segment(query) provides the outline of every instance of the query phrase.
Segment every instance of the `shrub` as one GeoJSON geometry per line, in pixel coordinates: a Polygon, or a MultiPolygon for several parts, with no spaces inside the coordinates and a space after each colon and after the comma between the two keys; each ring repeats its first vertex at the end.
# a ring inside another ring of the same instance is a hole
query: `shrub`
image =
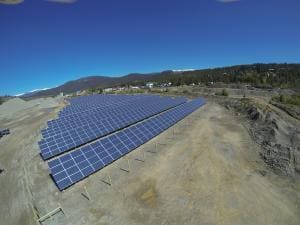
{"type": "Polygon", "coordinates": [[[283,103],[285,103],[285,96],[281,94],[279,98],[279,101],[283,103]]]}
{"type": "Polygon", "coordinates": [[[3,102],[4,104],[4,98],[2,97],[0,97],[0,106],[3,102]]]}
{"type": "Polygon", "coordinates": [[[216,92],[215,95],[222,96],[229,96],[229,94],[227,90],[225,89],[224,89],[220,92],[216,92]]]}
{"type": "Polygon", "coordinates": [[[226,89],[223,89],[222,92],[223,97],[224,96],[228,96],[229,94],[226,89]]]}
{"type": "Polygon", "coordinates": [[[274,101],[280,102],[280,103],[292,105],[296,105],[300,106],[300,94],[286,95],[282,95],[282,94],[278,96],[273,96],[272,99],[274,101]]]}

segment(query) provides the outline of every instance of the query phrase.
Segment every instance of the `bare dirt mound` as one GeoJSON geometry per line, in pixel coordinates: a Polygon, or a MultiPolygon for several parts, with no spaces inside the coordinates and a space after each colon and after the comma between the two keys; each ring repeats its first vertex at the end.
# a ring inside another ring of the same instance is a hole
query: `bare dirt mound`
{"type": "Polygon", "coordinates": [[[10,117],[14,114],[22,110],[24,110],[31,107],[32,106],[25,101],[19,98],[14,98],[4,103],[0,106],[0,117],[10,117]]]}
{"type": "Polygon", "coordinates": [[[0,119],[4,119],[4,118],[8,119],[12,118],[17,114],[22,113],[28,109],[33,107],[41,109],[57,107],[59,103],[61,100],[61,98],[42,98],[29,101],[25,101],[19,98],[14,98],[4,103],[0,106],[0,119]]]}
{"type": "Polygon", "coordinates": [[[300,176],[300,122],[293,118],[287,118],[290,116],[284,112],[274,108],[275,107],[261,101],[257,101],[256,99],[239,99],[223,98],[218,100],[221,104],[225,105],[227,109],[232,109],[247,117],[249,122],[249,130],[254,139],[261,147],[260,155],[263,159],[276,173],[289,176],[296,177],[300,176]]]}

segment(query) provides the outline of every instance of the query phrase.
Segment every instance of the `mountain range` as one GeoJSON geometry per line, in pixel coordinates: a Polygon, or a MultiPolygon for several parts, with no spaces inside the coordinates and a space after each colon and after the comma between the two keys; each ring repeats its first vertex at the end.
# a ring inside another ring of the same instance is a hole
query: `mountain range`
{"type": "Polygon", "coordinates": [[[300,64],[291,64],[283,63],[279,64],[275,63],[267,64],[256,63],[258,64],[244,65],[237,65],[235,66],[196,70],[191,69],[185,70],[171,70],[146,74],[134,73],[119,77],[95,76],[89,76],[67,82],[59,86],[52,88],[30,92],[22,95],[19,97],[28,98],[45,97],[58,95],[62,92],[68,94],[92,88],[105,88],[126,85],[141,85],[151,81],[156,82],[171,82],[175,85],[187,84],[200,82],[205,83],[209,83],[212,81],[218,82],[233,83],[239,82],[244,83],[248,83],[256,85],[260,85],[282,87],[294,87],[299,88],[300,84],[300,64]]]}
{"type": "Polygon", "coordinates": [[[129,83],[138,82],[144,82],[152,79],[154,75],[159,73],[152,73],[150,74],[130,74],[125,76],[119,77],[94,76],[89,76],[85,77],[75,80],[69,81],[61,85],[56,87],[38,91],[34,91],[23,94],[19,96],[24,98],[39,97],[44,97],[57,95],[61,93],[68,94],[84,90],[91,88],[105,88],[120,85],[124,85],[129,83]]]}

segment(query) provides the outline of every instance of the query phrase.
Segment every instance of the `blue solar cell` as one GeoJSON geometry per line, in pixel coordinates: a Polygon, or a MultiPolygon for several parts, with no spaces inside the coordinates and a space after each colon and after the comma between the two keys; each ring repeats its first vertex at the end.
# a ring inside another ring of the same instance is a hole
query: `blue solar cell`
{"type": "Polygon", "coordinates": [[[55,148],[57,149],[52,150],[50,154],[53,155],[54,154],[55,155],[59,153],[60,152],[59,148],[55,148]]]}
{"type": "Polygon", "coordinates": [[[94,156],[87,159],[90,164],[97,163],[95,162],[99,161],[99,156],[98,158],[95,154],[94,156]]]}
{"type": "Polygon", "coordinates": [[[111,155],[114,160],[115,160],[121,157],[121,154],[117,151],[116,151],[111,154],[111,155]]]}
{"type": "Polygon", "coordinates": [[[51,158],[52,155],[48,152],[40,152],[42,153],[44,157],[51,158]]]}
{"type": "Polygon", "coordinates": [[[113,145],[117,147],[115,148],[120,148],[124,145],[122,141],[121,143],[121,140],[120,140],[117,138],[114,140],[111,141],[115,144],[113,145]]]}
{"type": "Polygon", "coordinates": [[[89,166],[87,167],[83,169],[82,168],[82,173],[86,176],[87,176],[93,173],[94,171],[95,170],[91,167],[89,166]]]}
{"type": "Polygon", "coordinates": [[[64,171],[60,171],[60,172],[53,175],[54,179],[58,181],[64,179],[66,176],[67,178],[67,173],[64,171]]]}
{"type": "Polygon", "coordinates": [[[149,139],[147,137],[143,136],[142,136],[139,138],[143,141],[141,142],[145,142],[149,139]]]}
{"type": "Polygon", "coordinates": [[[72,159],[71,155],[67,154],[62,156],[61,155],[60,159],[62,162],[67,161],[72,159]]]}
{"type": "Polygon", "coordinates": [[[133,136],[131,139],[132,143],[137,144],[141,142],[136,136],[133,136]]]}
{"type": "Polygon", "coordinates": [[[74,158],[82,155],[82,151],[81,150],[79,151],[75,151],[71,153],[71,156],[74,158]]]}
{"type": "Polygon", "coordinates": [[[58,182],[57,183],[58,188],[61,190],[62,190],[71,185],[72,183],[72,182],[67,176],[66,178],[58,182]]]}
{"type": "Polygon", "coordinates": [[[58,143],[57,147],[58,145],[58,148],[61,148],[65,146],[65,144],[63,143],[58,143]]]}
{"type": "Polygon", "coordinates": [[[98,154],[101,159],[107,157],[108,155],[109,154],[105,151],[100,151],[102,152],[98,152],[98,154]]]}
{"type": "Polygon", "coordinates": [[[117,139],[116,135],[112,135],[110,138],[111,142],[115,144],[117,142],[119,142],[118,137],[117,139]]]}
{"type": "Polygon", "coordinates": [[[54,167],[60,164],[60,161],[57,159],[55,159],[50,161],[49,160],[48,164],[50,168],[53,167],[54,167]]]}
{"type": "Polygon", "coordinates": [[[89,167],[89,163],[85,160],[82,160],[78,165],[79,169],[81,169],[81,170],[87,167],[88,165],[89,167]]]}
{"type": "Polygon", "coordinates": [[[100,146],[100,143],[99,142],[95,142],[91,144],[92,149],[93,148],[96,148],[100,146]]]}
{"type": "Polygon", "coordinates": [[[132,142],[128,139],[127,139],[123,142],[125,145],[128,145],[132,142]]]}
{"type": "Polygon", "coordinates": [[[129,132],[127,136],[130,141],[134,136],[135,138],[135,135],[131,132],[129,132]]]}
{"type": "Polygon", "coordinates": [[[90,151],[86,151],[83,153],[86,158],[89,158],[95,155],[95,154],[91,149],[90,151]]]}
{"type": "Polygon", "coordinates": [[[98,161],[92,164],[92,166],[96,169],[94,170],[98,170],[104,167],[105,165],[101,162],[103,161],[98,161]]]}
{"type": "Polygon", "coordinates": [[[76,182],[80,180],[82,177],[83,179],[83,176],[81,172],[77,172],[77,173],[70,175],[70,177],[72,181],[72,182],[76,182]]]}
{"type": "Polygon", "coordinates": [[[91,145],[85,145],[87,146],[83,146],[81,149],[81,151],[82,153],[92,150],[90,146],[91,145]]]}
{"type": "Polygon", "coordinates": [[[77,172],[78,172],[78,168],[75,164],[74,166],[67,168],[66,169],[67,173],[69,174],[73,174],[77,172]]]}
{"type": "Polygon", "coordinates": [[[74,140],[76,146],[79,146],[81,144],[81,140],[79,138],[74,140]]]}
{"type": "Polygon", "coordinates": [[[106,149],[109,149],[113,147],[113,144],[109,141],[110,142],[103,143],[103,147],[106,149]]]}
{"type": "Polygon", "coordinates": [[[48,140],[49,142],[54,141],[55,141],[53,137],[49,137],[48,140]]]}
{"type": "Polygon", "coordinates": [[[102,145],[104,145],[108,143],[109,143],[111,142],[107,139],[103,139],[100,141],[102,145]]]}
{"type": "Polygon", "coordinates": [[[120,138],[120,142],[124,143],[127,139],[128,141],[128,138],[124,135],[119,137],[120,138]]]}
{"type": "Polygon", "coordinates": [[[103,163],[106,165],[113,161],[113,160],[109,155],[106,157],[102,158],[103,163]]]}
{"type": "Polygon", "coordinates": [[[81,155],[77,157],[74,157],[74,161],[77,163],[79,163],[83,161],[84,159],[85,161],[85,157],[82,155],[81,155]]]}
{"type": "Polygon", "coordinates": [[[75,147],[75,144],[73,143],[68,144],[66,146],[68,147],[64,150],[68,150],[71,149],[75,147]]]}
{"type": "Polygon", "coordinates": [[[52,146],[57,144],[56,143],[55,141],[50,141],[49,143],[48,141],[48,146],[52,146]]]}
{"type": "Polygon", "coordinates": [[[126,154],[128,151],[129,150],[125,147],[118,150],[123,154],[126,154]]]}
{"type": "Polygon", "coordinates": [[[75,165],[74,159],[73,161],[72,159],[70,160],[62,161],[62,165],[63,164],[65,168],[69,168],[75,165]]]}
{"type": "Polygon", "coordinates": [[[62,165],[58,165],[56,166],[51,168],[52,173],[54,174],[59,173],[59,172],[64,170],[63,166],[62,165]]]}

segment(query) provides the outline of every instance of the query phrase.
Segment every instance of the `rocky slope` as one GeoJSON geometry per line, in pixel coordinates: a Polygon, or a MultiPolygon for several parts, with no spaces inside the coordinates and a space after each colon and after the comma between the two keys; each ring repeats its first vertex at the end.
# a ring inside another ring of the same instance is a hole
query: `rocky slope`
{"type": "Polygon", "coordinates": [[[300,130],[299,121],[291,117],[279,109],[272,106],[265,102],[259,101],[255,99],[246,99],[219,98],[216,100],[228,109],[247,117],[249,122],[248,127],[250,133],[255,141],[261,146],[259,154],[268,166],[270,166],[276,173],[293,177],[300,177],[300,130]]]}

